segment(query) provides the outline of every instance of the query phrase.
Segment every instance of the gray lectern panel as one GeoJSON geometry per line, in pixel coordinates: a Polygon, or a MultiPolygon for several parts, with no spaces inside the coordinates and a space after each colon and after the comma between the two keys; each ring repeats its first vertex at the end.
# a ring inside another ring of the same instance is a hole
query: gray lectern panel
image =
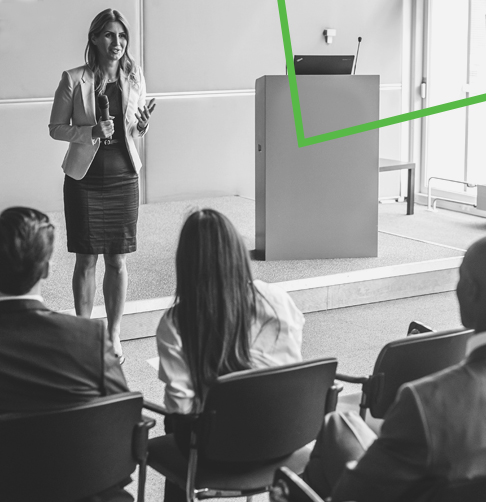
{"type": "MultiPolygon", "coordinates": [[[[301,148],[297,144],[294,119],[287,76],[265,76],[256,81],[256,256],[267,260],[366,257],[377,256],[378,192],[378,129],[301,148]]],[[[298,76],[298,86],[305,133],[307,137],[379,119],[379,76],[298,76]]]]}

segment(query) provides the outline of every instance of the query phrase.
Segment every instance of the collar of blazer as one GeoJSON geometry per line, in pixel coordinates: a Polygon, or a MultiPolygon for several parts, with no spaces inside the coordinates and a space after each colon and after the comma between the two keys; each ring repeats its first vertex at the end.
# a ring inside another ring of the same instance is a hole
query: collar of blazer
{"type": "Polygon", "coordinates": [[[0,301],[0,313],[9,312],[31,310],[49,310],[43,303],[38,300],[34,299],[26,299],[20,298],[18,299],[11,299],[0,301]]]}
{"type": "Polygon", "coordinates": [[[469,340],[466,352],[468,361],[475,361],[481,359],[486,359],[486,332],[473,334],[469,340]]]}
{"type": "MultiPolygon", "coordinates": [[[[95,124],[97,123],[95,102],[94,81],[94,73],[86,64],[81,77],[81,89],[86,113],[89,119],[95,124]]],[[[131,90],[131,85],[129,84],[128,77],[124,71],[120,68],[119,75],[119,79],[122,92],[122,101],[123,113],[125,118],[131,90]]]]}

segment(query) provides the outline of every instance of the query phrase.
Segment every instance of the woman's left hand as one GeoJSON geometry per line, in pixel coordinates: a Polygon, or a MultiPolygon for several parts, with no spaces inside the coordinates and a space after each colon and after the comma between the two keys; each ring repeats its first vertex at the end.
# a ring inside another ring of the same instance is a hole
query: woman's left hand
{"type": "Polygon", "coordinates": [[[136,111],[135,116],[138,121],[137,127],[140,132],[144,131],[148,124],[150,116],[154,109],[156,105],[155,98],[150,100],[149,104],[144,106],[143,109],[138,108],[138,114],[136,111]]]}

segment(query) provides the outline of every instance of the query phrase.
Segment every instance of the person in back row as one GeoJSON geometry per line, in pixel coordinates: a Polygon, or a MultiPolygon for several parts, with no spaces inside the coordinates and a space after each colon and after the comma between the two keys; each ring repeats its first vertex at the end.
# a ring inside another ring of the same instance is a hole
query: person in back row
{"type": "MultiPolygon", "coordinates": [[[[103,322],[56,313],[45,306],[41,296],[41,282],[48,276],[50,259],[53,251],[54,228],[46,215],[34,209],[23,207],[12,207],[0,213],[0,413],[45,411],[63,408],[90,401],[98,397],[129,391],[126,382],[114,352],[113,345],[103,322]]],[[[117,486],[89,501],[134,501],[129,494],[117,486]]]]}
{"type": "MultiPolygon", "coordinates": [[[[379,436],[357,462],[350,462],[336,482],[330,475],[337,458],[350,461],[357,460],[348,454],[353,443],[345,432],[342,437],[327,436],[340,420],[336,412],[329,415],[316,443],[313,454],[304,474],[306,482],[324,498],[332,492],[332,502],[353,500],[357,502],[442,501],[451,485],[469,484],[473,478],[483,478],[483,492],[479,491],[475,500],[483,500],[486,479],[486,237],[469,247],[461,266],[457,292],[462,323],[467,328],[475,330],[468,342],[465,359],[459,364],[437,373],[403,385],[394,404],[387,413],[379,436]],[[333,443],[337,452],[326,446],[333,443]]],[[[360,439],[370,435],[362,433],[360,439]]]]}
{"type": "MultiPolygon", "coordinates": [[[[301,347],[304,318],[288,294],[278,287],[259,280],[253,280],[248,252],[240,235],[228,218],[212,208],[195,211],[187,218],[181,232],[176,255],[176,297],[174,305],[162,318],[158,327],[156,337],[160,359],[159,378],[166,384],[164,403],[169,414],[165,421],[167,433],[175,432],[176,442],[183,451],[188,448],[189,433],[183,416],[202,410],[207,389],[218,376],[251,368],[272,367],[301,361],[301,347]]],[[[172,483],[166,482],[165,500],[185,500],[185,493],[172,483]]]]}

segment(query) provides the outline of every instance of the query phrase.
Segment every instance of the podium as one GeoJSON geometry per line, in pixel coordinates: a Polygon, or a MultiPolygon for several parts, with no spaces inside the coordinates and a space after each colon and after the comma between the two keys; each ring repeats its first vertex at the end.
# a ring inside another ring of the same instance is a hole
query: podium
{"type": "MultiPolygon", "coordinates": [[[[264,76],[256,80],[255,119],[255,145],[256,259],[277,260],[376,257],[378,245],[378,178],[379,134],[378,129],[298,148],[289,85],[287,76],[264,76]]],[[[379,75],[300,75],[297,80],[305,136],[309,137],[379,119],[379,75]]]]}

